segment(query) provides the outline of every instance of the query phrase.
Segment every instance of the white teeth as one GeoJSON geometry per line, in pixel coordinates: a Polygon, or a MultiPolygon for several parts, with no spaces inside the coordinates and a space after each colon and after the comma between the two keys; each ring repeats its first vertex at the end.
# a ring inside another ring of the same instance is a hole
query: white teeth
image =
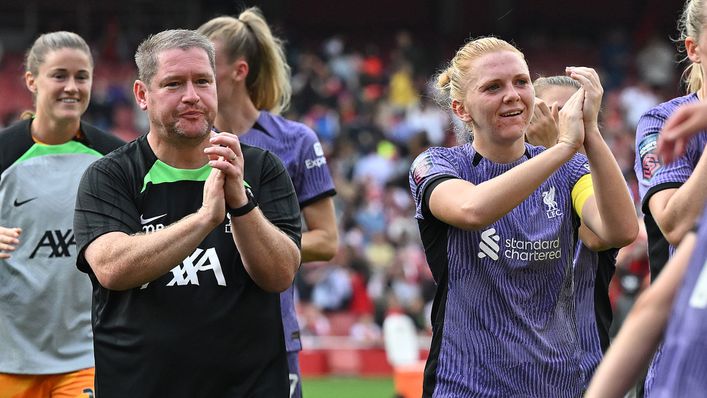
{"type": "Polygon", "coordinates": [[[512,116],[516,116],[521,114],[523,112],[521,111],[517,111],[513,112],[510,112],[501,114],[501,116],[507,117],[512,116]]]}
{"type": "Polygon", "coordinates": [[[61,99],[61,102],[70,103],[76,103],[80,101],[78,99],[66,98],[65,99],[61,99]]]}

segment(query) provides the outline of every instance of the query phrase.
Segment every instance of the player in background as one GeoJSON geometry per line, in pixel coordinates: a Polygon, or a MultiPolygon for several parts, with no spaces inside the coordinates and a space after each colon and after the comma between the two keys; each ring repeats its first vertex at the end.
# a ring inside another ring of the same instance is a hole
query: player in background
{"type": "MultiPolygon", "coordinates": [[[[703,395],[707,388],[707,380],[705,376],[707,349],[704,339],[707,321],[707,210],[704,205],[697,235],[689,232],[684,236],[676,251],[654,283],[641,295],[598,369],[585,398],[600,398],[623,397],[639,376],[662,341],[662,357],[655,370],[655,378],[649,393],[651,397],[693,397],[703,395]]],[[[707,129],[707,103],[702,102],[682,106],[667,120],[658,142],[657,152],[662,161],[669,165],[672,160],[678,159],[690,145],[689,137],[707,129]]],[[[700,181],[703,188],[707,183],[704,179],[700,181]]]]}
{"type": "Polygon", "coordinates": [[[707,196],[707,191],[700,183],[707,174],[707,161],[701,155],[707,142],[707,132],[703,131],[691,138],[684,154],[669,164],[663,164],[656,151],[656,145],[666,121],[676,109],[685,104],[697,102],[707,94],[707,88],[704,83],[706,77],[702,62],[707,55],[707,39],[702,31],[707,15],[707,3],[703,0],[687,0],[678,25],[681,40],[690,63],[685,72],[688,94],[658,105],[644,114],[639,121],[636,134],[636,149],[635,170],[639,185],[649,242],[651,279],[655,280],[669,256],[669,246],[673,247],[679,243],[685,233],[691,229],[702,209],[702,204],[707,196]]]}
{"type": "MultiPolygon", "coordinates": [[[[290,84],[290,68],[286,61],[282,41],[273,35],[266,21],[258,9],[254,7],[245,10],[237,17],[223,16],[212,19],[201,26],[198,31],[211,39],[216,49],[216,69],[219,109],[214,125],[217,129],[232,132],[238,135],[241,142],[271,151],[282,159],[293,182],[306,227],[303,232],[301,250],[302,262],[330,260],[336,253],[338,246],[338,233],[335,216],[333,197],[336,193],[323,151],[316,134],[308,127],[300,123],[288,120],[278,115],[289,105],[291,89],[290,84]]],[[[291,398],[302,397],[301,377],[298,355],[302,348],[294,304],[294,285],[281,294],[282,317],[285,331],[291,386],[291,398]]]]}
{"type": "MultiPolygon", "coordinates": [[[[636,155],[634,168],[639,184],[639,191],[649,245],[649,259],[652,282],[658,276],[671,253],[687,231],[692,228],[702,210],[707,193],[703,183],[707,177],[707,159],[701,156],[707,143],[707,131],[702,131],[690,139],[684,154],[669,164],[663,164],[656,151],[656,145],[666,121],[680,106],[704,99],[707,92],[705,84],[706,72],[702,64],[707,56],[707,38],[702,29],[707,21],[707,3],[703,0],[687,0],[678,23],[681,44],[690,63],[684,73],[686,80],[688,94],[662,103],[645,113],[639,121],[636,134],[636,155]]],[[[644,383],[639,382],[638,397],[644,396],[643,388],[648,392],[653,379],[654,364],[650,366],[644,383]]],[[[660,361],[661,354],[659,349],[656,355],[656,361],[660,361]]]]}
{"type": "Polygon", "coordinates": [[[35,109],[24,113],[21,121],[0,131],[0,398],[23,396],[47,397],[53,394],[72,397],[89,396],[93,393],[94,364],[90,318],[91,282],[75,268],[76,250],[73,226],[73,213],[79,181],[84,170],[94,161],[123,144],[120,140],[80,120],[89,105],[94,67],[90,49],[82,37],[72,32],[58,31],[40,35],[28,51],[25,60],[25,82],[34,99],[35,109]]]}
{"type": "MultiPolygon", "coordinates": [[[[609,285],[615,272],[618,250],[603,243],[583,222],[578,229],[579,239],[574,257],[577,315],[579,324],[580,342],[585,355],[582,356],[583,371],[592,374],[609,345],[610,337],[609,331],[613,318],[613,314],[609,297],[609,285]]],[[[574,93],[581,88],[581,84],[568,76],[539,77],[533,82],[536,98],[534,112],[526,133],[526,139],[531,144],[548,148],[556,144],[559,134],[558,126],[559,112],[574,93]]],[[[586,153],[582,147],[580,153],[586,153]]]]}

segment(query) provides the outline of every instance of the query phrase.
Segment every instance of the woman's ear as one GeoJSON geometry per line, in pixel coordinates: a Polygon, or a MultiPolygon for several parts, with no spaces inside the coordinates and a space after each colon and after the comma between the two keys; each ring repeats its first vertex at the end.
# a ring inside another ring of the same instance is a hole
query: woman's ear
{"type": "Polygon", "coordinates": [[[35,78],[31,72],[30,71],[26,71],[24,76],[26,85],[29,90],[34,94],[36,94],[37,90],[35,78]]]}
{"type": "Polygon", "coordinates": [[[466,123],[471,123],[472,121],[471,115],[469,114],[465,108],[463,103],[460,101],[456,100],[452,100],[451,106],[453,111],[457,116],[461,120],[466,123]]]}
{"type": "Polygon", "coordinates": [[[692,37],[688,36],[685,40],[685,46],[687,55],[690,60],[694,63],[701,63],[701,53],[698,45],[699,43],[692,37]]]}
{"type": "Polygon", "coordinates": [[[232,65],[232,78],[236,81],[245,81],[248,75],[249,71],[249,66],[247,62],[246,62],[244,58],[238,58],[232,65]]]}

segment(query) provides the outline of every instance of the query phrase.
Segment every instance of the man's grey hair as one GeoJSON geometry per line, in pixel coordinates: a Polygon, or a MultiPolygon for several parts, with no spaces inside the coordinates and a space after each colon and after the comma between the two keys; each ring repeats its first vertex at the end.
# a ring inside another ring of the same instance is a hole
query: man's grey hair
{"type": "Polygon", "coordinates": [[[153,77],[156,75],[158,67],[158,55],[162,52],[167,50],[176,49],[186,50],[192,48],[201,48],[207,53],[212,70],[215,72],[215,51],[212,42],[205,36],[192,30],[178,29],[174,30],[166,30],[150,36],[139,45],[135,55],[135,60],[138,70],[138,78],[149,86],[153,77]]]}

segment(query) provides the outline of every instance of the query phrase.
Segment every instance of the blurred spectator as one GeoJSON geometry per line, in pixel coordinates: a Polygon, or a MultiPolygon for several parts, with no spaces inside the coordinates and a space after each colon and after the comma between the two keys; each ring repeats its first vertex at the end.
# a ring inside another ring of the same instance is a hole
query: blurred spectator
{"type": "Polygon", "coordinates": [[[661,102],[661,100],[651,87],[651,86],[642,81],[638,80],[632,82],[620,91],[620,102],[625,115],[625,118],[629,128],[634,132],[639,120],[643,114],[661,102]]]}
{"type": "Polygon", "coordinates": [[[308,304],[302,304],[299,308],[299,316],[298,321],[301,331],[304,336],[324,336],[329,335],[331,328],[330,322],[316,305],[308,304]]]}
{"type": "Polygon", "coordinates": [[[635,63],[642,81],[655,88],[662,89],[675,82],[676,62],[676,57],[673,49],[666,40],[659,36],[654,34],[649,40],[638,52],[635,59],[635,63]]]}
{"type": "Polygon", "coordinates": [[[600,46],[600,62],[601,70],[604,74],[602,77],[602,84],[605,90],[608,91],[615,89],[621,86],[630,65],[631,54],[630,53],[630,47],[626,32],[619,28],[615,28],[608,31],[600,46]]]}
{"type": "Polygon", "coordinates": [[[112,121],[113,119],[111,133],[126,142],[129,142],[137,138],[141,135],[134,126],[135,116],[134,107],[132,103],[117,103],[112,110],[112,121]]]}
{"type": "Polygon", "coordinates": [[[372,314],[362,314],[356,322],[352,326],[350,332],[350,337],[357,343],[369,346],[379,346],[382,342],[382,330],[380,326],[374,322],[374,318],[372,314]]]}
{"type": "Polygon", "coordinates": [[[426,132],[428,140],[432,146],[438,146],[443,144],[445,138],[446,128],[449,123],[449,119],[447,113],[434,105],[432,101],[427,97],[423,97],[417,107],[413,107],[408,113],[407,120],[409,124],[414,130],[426,132]]]}

